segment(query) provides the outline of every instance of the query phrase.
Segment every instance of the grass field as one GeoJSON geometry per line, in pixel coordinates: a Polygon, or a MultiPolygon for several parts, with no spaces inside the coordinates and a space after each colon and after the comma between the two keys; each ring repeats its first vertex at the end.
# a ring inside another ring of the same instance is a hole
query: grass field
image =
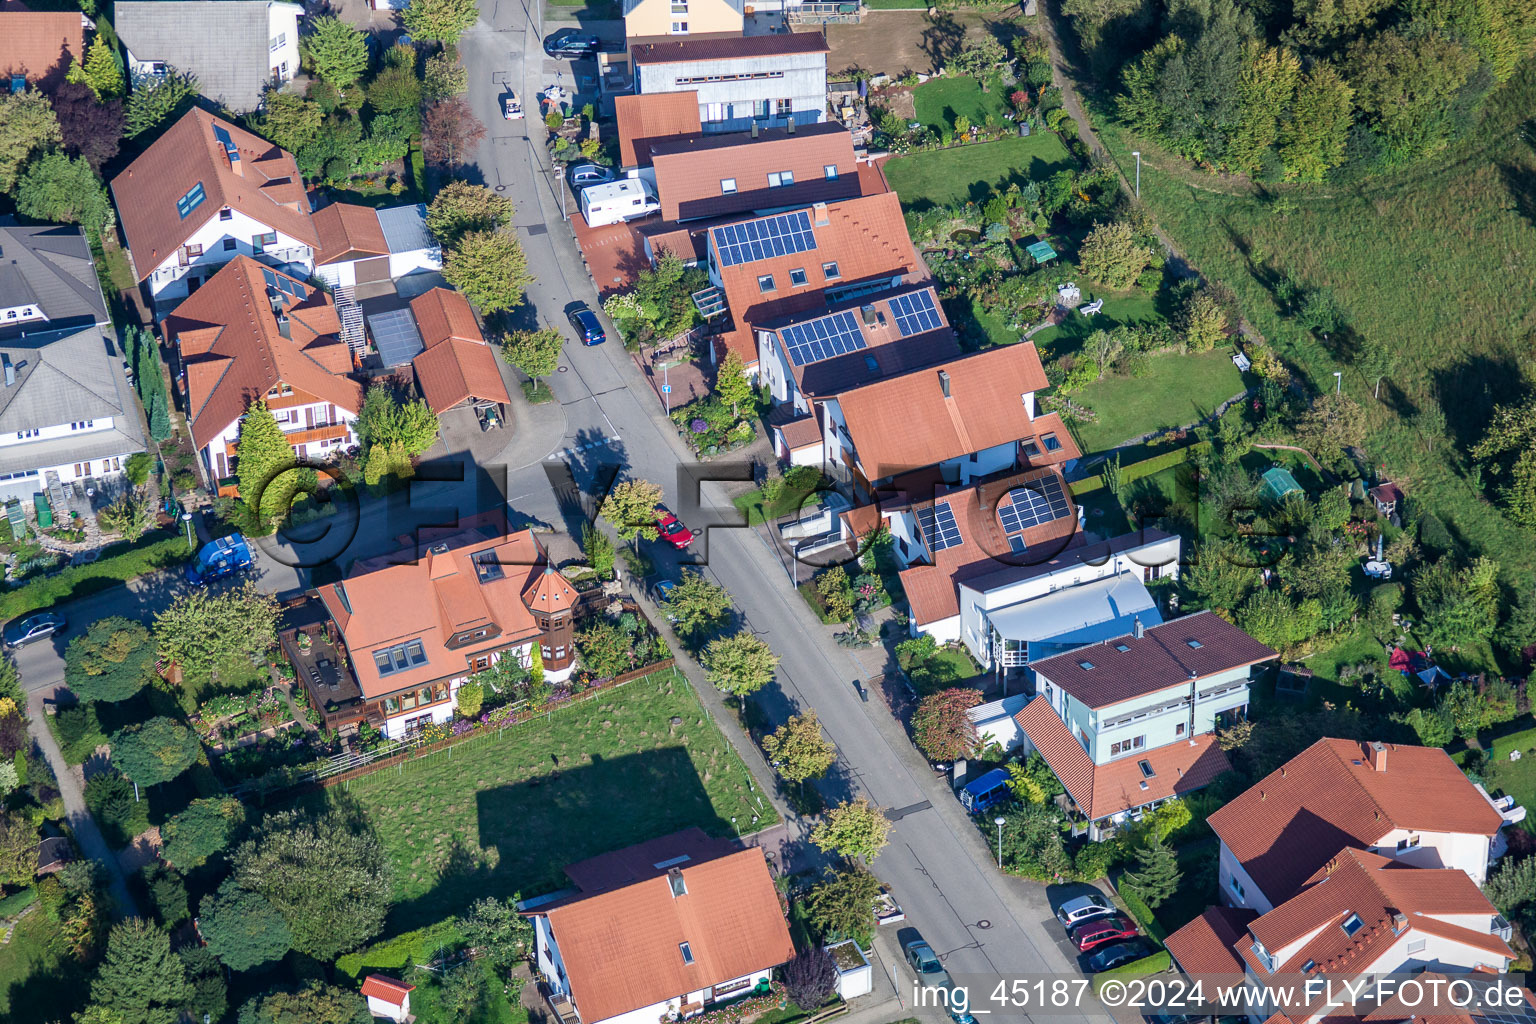
{"type": "Polygon", "coordinates": [[[393,864],[395,905],[390,931],[420,927],[457,912],[481,896],[534,895],[560,887],[565,864],[696,824],[715,836],[754,831],[777,820],[770,803],[749,789],[749,774],[682,676],[665,671],[505,732],[462,743],[397,769],[382,770],[328,793],[361,806],[378,830],[393,864]]]}
{"type": "Polygon", "coordinates": [[[65,948],[56,923],[39,907],[20,921],[8,944],[0,948],[0,1021],[38,1021],[68,1019],[70,1012],[85,1003],[87,972],[65,948]]]}
{"type": "Polygon", "coordinates": [[[934,207],[963,205],[966,201],[983,201],[995,191],[1000,193],[1010,184],[1044,180],[1061,170],[1070,168],[1073,163],[1063,144],[1053,133],[1040,132],[1028,137],[1013,136],[992,142],[967,145],[943,150],[926,151],[891,159],[883,166],[888,182],[900,197],[904,209],[922,210],[934,207]]]}
{"type": "Polygon", "coordinates": [[[1245,389],[1242,375],[1231,362],[1227,350],[1217,350],[1193,356],[1165,355],[1148,359],[1146,376],[1111,377],[1091,385],[1072,396],[1075,402],[1093,409],[1099,416],[1096,421],[1077,424],[1075,430],[1084,453],[1101,451],[1149,431],[1183,425],[1210,414],[1221,402],[1245,389]]]}
{"type": "Polygon", "coordinates": [[[1536,811],[1536,727],[1509,734],[1494,740],[1484,772],[1490,791],[1496,790],[1513,797],[1517,803],[1531,811],[1536,811]],[[1509,754],[1518,749],[1524,754],[1521,760],[1509,761],[1509,754]]]}
{"type": "Polygon", "coordinates": [[[917,87],[913,93],[916,119],[940,134],[953,128],[956,118],[963,115],[974,125],[983,125],[989,115],[1000,122],[1010,110],[1006,90],[999,77],[995,75],[988,80],[989,91],[982,92],[980,80],[968,75],[934,79],[917,87]]]}
{"type": "Polygon", "coordinates": [[[1133,148],[1143,151],[1141,198],[1196,267],[1236,290],[1247,318],[1320,390],[1333,386],[1332,372],[1343,371],[1343,388],[1367,404],[1373,432],[1367,450],[1396,479],[1412,480],[1412,498],[1442,519],[1472,554],[1490,554],[1506,566],[1529,572],[1536,564],[1529,534],[1502,517],[1469,474],[1462,453],[1480,437],[1492,405],[1521,398],[1521,365],[1536,309],[1536,247],[1529,244],[1536,215],[1536,157],[1518,129],[1536,107],[1536,65],[1528,61],[1514,79],[1491,94],[1477,123],[1446,152],[1365,184],[1257,187],[1196,172],[1145,138],[1129,134],[1102,115],[1094,119],[1113,157],[1127,174],[1134,173],[1133,148]],[[1283,317],[1272,289],[1283,274],[1311,287],[1332,288],[1357,335],[1385,338],[1400,359],[1376,403],[1367,379],[1350,364],[1357,341],[1324,343],[1283,317]],[[1426,444],[1409,420],[1419,409],[1433,403],[1444,409],[1450,443],[1426,444]]]}
{"type": "MultiPolygon", "coordinates": [[[[1040,351],[1042,360],[1048,360],[1080,350],[1083,339],[1096,330],[1112,330],[1116,327],[1161,320],[1153,298],[1140,291],[1135,291],[1127,295],[1118,297],[1106,295],[1104,307],[1099,314],[1089,317],[1074,313],[1062,324],[1044,329],[1032,337],[1040,351]]],[[[1098,295],[1086,291],[1082,296],[1085,303],[1093,301],[1098,295]]]]}

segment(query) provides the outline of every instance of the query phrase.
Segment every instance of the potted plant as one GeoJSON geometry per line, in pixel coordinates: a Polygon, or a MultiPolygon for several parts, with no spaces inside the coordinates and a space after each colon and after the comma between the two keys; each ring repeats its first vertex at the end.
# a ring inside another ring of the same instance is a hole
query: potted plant
{"type": "Polygon", "coordinates": [[[312,641],[308,633],[300,631],[297,636],[297,648],[302,653],[308,653],[312,647],[312,641]]]}

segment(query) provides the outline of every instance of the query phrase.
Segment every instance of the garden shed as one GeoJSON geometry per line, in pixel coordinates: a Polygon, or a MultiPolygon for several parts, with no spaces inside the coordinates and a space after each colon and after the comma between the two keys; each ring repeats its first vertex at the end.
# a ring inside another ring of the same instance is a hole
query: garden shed
{"type": "Polygon", "coordinates": [[[1305,493],[1289,471],[1281,467],[1274,467],[1263,474],[1260,489],[1260,498],[1277,503],[1282,502],[1291,493],[1305,493]]]}
{"type": "Polygon", "coordinates": [[[842,999],[846,1000],[869,994],[872,990],[872,967],[855,940],[849,939],[826,947],[836,966],[838,974],[837,993],[842,999]]]}

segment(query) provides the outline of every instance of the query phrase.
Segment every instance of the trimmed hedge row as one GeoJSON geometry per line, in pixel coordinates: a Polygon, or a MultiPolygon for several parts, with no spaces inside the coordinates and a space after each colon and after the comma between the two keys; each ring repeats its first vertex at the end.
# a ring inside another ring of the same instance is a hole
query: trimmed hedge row
{"type": "MultiPolygon", "coordinates": [[[[1196,450],[1210,450],[1211,444],[1207,441],[1201,441],[1178,449],[1121,467],[1121,481],[1126,484],[1187,462],[1196,450]]],[[[1071,493],[1075,496],[1085,495],[1103,489],[1104,483],[1101,473],[1073,482],[1070,486],[1071,493]]]]}
{"type": "Polygon", "coordinates": [[[1168,970],[1172,967],[1171,955],[1165,950],[1160,950],[1144,958],[1116,968],[1096,974],[1093,979],[1096,995],[1105,982],[1111,979],[1121,980],[1148,976],[1168,970]]]}
{"type": "Polygon", "coordinates": [[[156,531],[147,534],[136,543],[123,542],[108,546],[96,562],[64,569],[55,574],[33,580],[16,589],[0,595],[0,619],[8,620],[23,614],[49,608],[56,604],[100,591],[138,576],[177,565],[191,558],[193,551],[182,534],[156,531]]]}
{"type": "Polygon", "coordinates": [[[1117,889],[1117,894],[1131,915],[1141,927],[1143,932],[1161,945],[1165,940],[1167,934],[1151,910],[1134,889],[1128,886],[1122,886],[1117,889]]]}

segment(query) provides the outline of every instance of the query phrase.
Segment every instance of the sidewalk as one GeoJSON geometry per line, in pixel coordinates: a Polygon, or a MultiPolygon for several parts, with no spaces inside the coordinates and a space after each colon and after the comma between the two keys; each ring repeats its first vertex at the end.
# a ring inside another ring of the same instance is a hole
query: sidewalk
{"type": "Polygon", "coordinates": [[[140,914],[128,887],[119,863],[102,836],[84,800],[82,788],[75,774],[67,763],[45,719],[44,694],[40,690],[28,694],[28,734],[37,743],[55,776],[75,840],[84,856],[101,864],[114,905],[114,916],[119,919],[140,914]]]}

